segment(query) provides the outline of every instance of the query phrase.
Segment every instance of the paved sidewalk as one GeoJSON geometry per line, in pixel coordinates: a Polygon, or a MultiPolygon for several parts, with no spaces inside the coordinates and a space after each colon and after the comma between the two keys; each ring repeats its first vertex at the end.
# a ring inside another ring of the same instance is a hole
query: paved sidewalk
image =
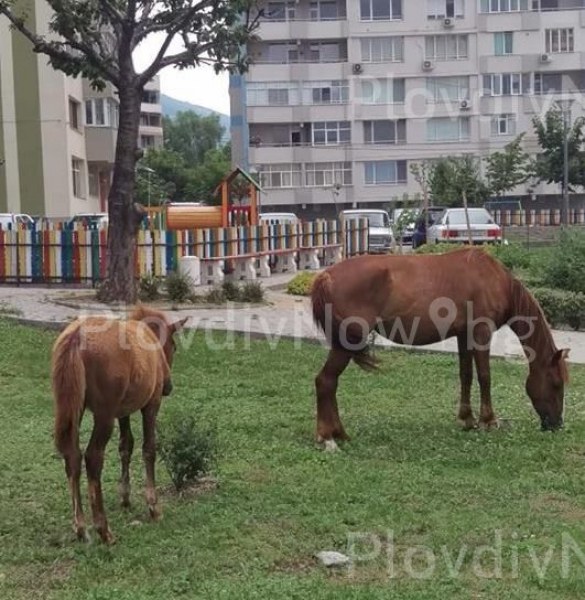
{"type": "MultiPolygon", "coordinates": [[[[247,334],[253,337],[263,337],[273,342],[283,338],[314,342],[324,339],[313,323],[308,299],[291,297],[279,290],[267,289],[267,298],[271,305],[239,308],[230,305],[220,308],[196,308],[177,311],[177,315],[190,317],[187,327],[209,331],[226,330],[247,334]]],[[[71,296],[73,290],[27,287],[0,287],[0,311],[15,310],[21,320],[27,323],[59,328],[77,316],[83,311],[54,303],[71,296]]],[[[585,364],[585,332],[552,331],[558,348],[571,348],[569,362],[585,364]]],[[[515,335],[506,326],[495,334],[492,344],[492,354],[504,357],[523,357],[522,349],[515,335]]],[[[450,352],[456,352],[456,339],[451,339],[444,342],[423,347],[428,350],[450,352]]],[[[376,342],[381,346],[396,346],[385,339],[378,337],[376,342]]],[[[289,276],[284,276],[281,281],[275,281],[270,284],[284,286],[289,276]]],[[[96,313],[99,305],[94,305],[91,312],[96,313]]]]}

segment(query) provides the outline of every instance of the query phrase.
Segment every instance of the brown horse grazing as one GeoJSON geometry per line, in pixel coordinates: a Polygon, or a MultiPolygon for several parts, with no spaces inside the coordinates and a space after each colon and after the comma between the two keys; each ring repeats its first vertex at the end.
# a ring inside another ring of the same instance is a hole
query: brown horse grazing
{"type": "Polygon", "coordinates": [[[431,344],[452,337],[458,338],[461,392],[458,418],[465,428],[476,427],[470,401],[470,393],[473,376],[473,360],[476,366],[481,394],[479,426],[488,429],[498,424],[491,405],[490,383],[490,344],[493,333],[507,323],[518,337],[529,360],[529,373],[526,383],[526,390],[541,421],[543,429],[556,429],[562,425],[564,408],[564,384],[569,380],[565,360],[569,350],[557,350],[540,306],[527,289],[498,262],[481,249],[465,249],[442,255],[406,256],[365,256],[348,259],[329,268],[317,277],[312,288],[313,318],[323,330],[332,348],[326,362],[316,379],[317,405],[317,439],[329,449],[336,449],[334,439],[348,439],[339,416],[336,397],[338,379],[352,358],[363,369],[376,369],[376,361],[368,354],[368,336],[373,330],[395,342],[414,346],[431,344]]]}
{"type": "Polygon", "coordinates": [[[172,336],[183,326],[187,319],[172,324],[168,323],[163,313],[140,306],[124,321],[98,316],[79,319],[69,325],[58,338],[53,348],[52,361],[52,378],[55,412],[55,445],[64,459],[72,498],[74,517],[74,529],[79,539],[87,539],[80,493],[80,480],[82,456],[79,446],[79,428],[85,409],[92,411],[94,420],[93,430],[85,454],[89,498],[95,527],[103,542],[113,543],[114,539],[108,525],[104,510],[101,486],[101,477],[105,448],[111,436],[116,418],[120,427],[119,451],[122,465],[120,484],[122,506],[129,506],[130,487],[129,480],[129,467],[133,445],[130,423],[130,414],[141,409],[143,424],[143,456],[146,473],[146,499],[152,519],[160,517],[154,479],[155,457],[155,423],[162,396],[169,395],[172,389],[171,366],[176,346],[172,336]]]}

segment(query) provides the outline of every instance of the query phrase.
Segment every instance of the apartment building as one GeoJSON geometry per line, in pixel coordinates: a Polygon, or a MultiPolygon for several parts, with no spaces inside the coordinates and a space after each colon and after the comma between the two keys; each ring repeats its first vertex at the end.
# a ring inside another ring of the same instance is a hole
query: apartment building
{"type": "MultiPolygon", "coordinates": [[[[523,131],[528,152],[538,151],[531,121],[559,100],[572,99],[572,119],[582,114],[581,95],[585,87],[585,0],[294,0],[267,2],[257,39],[247,47],[254,64],[246,75],[230,77],[234,161],[259,173],[263,189],[262,204],[289,208],[308,215],[331,214],[333,208],[379,206],[421,192],[410,171],[411,162],[469,153],[480,157],[502,147],[523,131]]],[[[514,191],[517,198],[559,193],[556,187],[530,184],[514,191]]]]}
{"type": "MultiPolygon", "coordinates": [[[[118,122],[118,102],[116,90],[109,84],[102,92],[93,91],[87,81],[71,78],[51,68],[45,55],[33,53],[29,42],[20,34],[11,30],[6,19],[0,18],[0,212],[24,212],[32,215],[65,218],[80,212],[97,212],[106,210],[113,168],[118,122]]],[[[160,99],[160,84],[157,78],[148,84],[141,110],[140,144],[144,147],[160,147],[163,140],[160,99]]],[[[47,3],[37,0],[31,3],[27,18],[38,33],[46,33],[51,14],[47,3]]]]}

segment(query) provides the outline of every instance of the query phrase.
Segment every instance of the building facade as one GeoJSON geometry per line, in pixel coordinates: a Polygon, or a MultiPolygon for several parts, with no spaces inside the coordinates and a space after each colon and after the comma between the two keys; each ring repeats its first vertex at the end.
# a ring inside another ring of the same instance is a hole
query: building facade
{"type": "MultiPolygon", "coordinates": [[[[100,212],[106,210],[113,168],[118,122],[118,102],[116,90],[108,84],[102,92],[94,91],[86,81],[69,77],[51,67],[46,56],[33,53],[30,43],[19,33],[11,30],[6,19],[0,17],[0,212],[21,212],[36,216],[67,218],[79,212],[100,212]]],[[[142,108],[139,144],[148,147],[160,147],[163,139],[159,80],[149,83],[142,108]]],[[[41,34],[46,33],[50,16],[50,9],[47,3],[37,0],[30,3],[27,15],[28,25],[41,34]]]]}
{"type": "MultiPolygon", "coordinates": [[[[253,63],[247,75],[230,79],[233,161],[258,172],[264,191],[262,204],[295,210],[306,215],[330,214],[333,208],[379,206],[420,193],[420,188],[409,170],[412,163],[449,155],[472,154],[481,158],[513,140],[520,132],[526,132],[525,145],[530,154],[539,151],[531,121],[559,100],[573,99],[572,118],[582,115],[581,94],[585,87],[585,0],[293,0],[267,3],[257,39],[247,47],[253,63]]],[[[555,186],[530,184],[514,191],[514,197],[534,197],[559,192],[555,186]]]]}

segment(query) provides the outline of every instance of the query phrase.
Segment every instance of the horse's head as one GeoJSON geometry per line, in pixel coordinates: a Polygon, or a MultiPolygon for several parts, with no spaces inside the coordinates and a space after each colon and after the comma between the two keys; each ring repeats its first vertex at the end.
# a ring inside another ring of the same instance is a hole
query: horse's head
{"type": "Polygon", "coordinates": [[[526,390],[541,421],[542,430],[555,430],[563,426],[564,404],[564,387],[568,380],[568,373],[567,366],[565,361],[569,352],[568,348],[554,352],[551,362],[539,368],[535,365],[531,368],[526,384],[526,390]]]}

